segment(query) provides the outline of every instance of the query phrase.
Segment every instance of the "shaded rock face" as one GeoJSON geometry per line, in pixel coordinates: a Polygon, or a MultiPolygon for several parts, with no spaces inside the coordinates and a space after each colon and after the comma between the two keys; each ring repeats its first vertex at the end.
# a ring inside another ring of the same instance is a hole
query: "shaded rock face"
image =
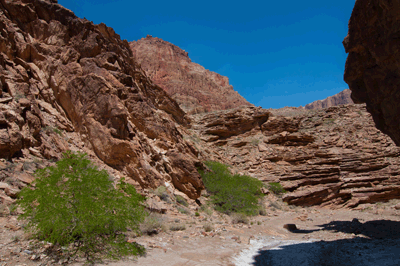
{"type": "Polygon", "coordinates": [[[187,137],[199,151],[204,160],[217,160],[232,166],[231,170],[236,173],[245,174],[255,177],[265,182],[280,182],[288,192],[282,199],[290,204],[305,206],[317,205],[335,208],[344,207],[354,207],[363,203],[372,203],[400,198],[400,150],[389,137],[377,130],[371,116],[366,110],[365,105],[356,104],[317,110],[307,110],[299,108],[268,109],[244,108],[237,111],[233,115],[223,111],[215,112],[214,116],[224,121],[224,125],[234,124],[241,119],[249,121],[255,120],[250,114],[264,114],[263,118],[244,130],[231,130],[229,136],[220,134],[221,124],[210,121],[211,114],[200,114],[193,116],[193,125],[187,137]]]}
{"type": "Polygon", "coordinates": [[[400,124],[398,119],[400,112],[400,55],[399,51],[400,43],[398,38],[400,30],[400,5],[397,1],[381,0],[357,0],[354,7],[349,23],[349,29],[348,34],[343,43],[348,56],[346,63],[344,78],[352,92],[352,99],[357,103],[365,102],[368,110],[372,115],[377,127],[392,138],[398,146],[400,143],[400,124]]]}
{"type": "Polygon", "coordinates": [[[187,52],[172,44],[161,39],[148,36],[147,37],[130,43],[136,62],[140,63],[142,67],[150,78],[158,85],[167,91],[168,94],[179,103],[180,107],[187,113],[196,113],[235,108],[241,106],[251,106],[251,104],[238,94],[229,83],[228,78],[205,69],[201,66],[195,63],[191,62],[187,52]]]}
{"type": "Polygon", "coordinates": [[[335,106],[354,103],[351,98],[351,92],[349,89],[345,89],[337,94],[330,96],[323,100],[318,100],[313,102],[306,105],[305,104],[305,109],[320,109],[335,106]]]}
{"type": "Polygon", "coordinates": [[[79,19],[70,11],[53,1],[37,0],[18,0],[12,1],[0,0],[0,158],[13,159],[34,157],[47,159],[58,158],[62,152],[68,149],[85,151],[100,164],[122,175],[126,175],[143,187],[155,187],[168,182],[192,198],[197,198],[203,185],[195,166],[201,165],[193,148],[183,138],[179,128],[188,125],[189,121],[180,107],[164,90],[154,84],[133,60],[128,42],[124,41],[110,28],[103,24],[96,25],[84,19],[79,19]]]}

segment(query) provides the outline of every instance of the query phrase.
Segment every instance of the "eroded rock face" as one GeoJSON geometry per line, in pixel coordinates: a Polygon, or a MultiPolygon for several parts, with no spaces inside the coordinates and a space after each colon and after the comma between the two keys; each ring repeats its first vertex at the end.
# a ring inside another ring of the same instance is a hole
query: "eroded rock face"
{"type": "Polygon", "coordinates": [[[363,203],[372,203],[400,198],[400,150],[389,137],[377,130],[370,115],[366,110],[365,105],[345,105],[343,106],[317,110],[307,110],[300,108],[288,108],[269,110],[246,108],[230,114],[222,111],[213,113],[214,119],[210,119],[211,114],[193,116],[194,124],[188,137],[200,152],[204,160],[217,160],[232,166],[232,172],[250,175],[266,182],[280,182],[288,192],[282,199],[290,204],[305,206],[317,205],[335,207],[354,207],[363,203]],[[220,132],[217,128],[227,128],[222,125],[234,124],[239,120],[246,121],[255,126],[244,131],[230,131],[235,133],[223,138],[211,134],[220,132]],[[258,123],[253,123],[250,113],[265,114],[258,123]]]}
{"type": "Polygon", "coordinates": [[[79,19],[70,11],[53,1],[43,0],[20,0],[12,1],[0,0],[0,92],[0,157],[8,159],[24,156],[32,156],[50,159],[59,157],[62,151],[69,149],[86,151],[95,159],[113,169],[122,175],[127,175],[142,186],[155,188],[167,181],[193,199],[197,198],[203,185],[195,166],[201,165],[193,149],[183,138],[178,127],[188,126],[189,121],[185,114],[175,101],[162,89],[154,84],[133,60],[132,54],[128,42],[124,41],[110,28],[103,24],[96,25],[84,19],[79,19]]]}
{"type": "Polygon", "coordinates": [[[383,0],[357,0],[354,7],[349,23],[349,28],[348,35],[343,42],[345,49],[348,54],[344,78],[352,92],[352,99],[357,103],[366,102],[368,110],[372,115],[377,127],[385,133],[392,137],[396,144],[400,146],[400,125],[399,121],[400,107],[400,55],[399,50],[400,44],[399,39],[400,25],[399,21],[400,15],[400,5],[397,1],[383,0]]]}
{"type": "Polygon", "coordinates": [[[323,100],[318,100],[313,102],[306,105],[305,104],[305,109],[320,109],[335,106],[354,103],[351,98],[351,92],[349,89],[345,89],[337,94],[330,96],[323,100]]]}
{"type": "Polygon", "coordinates": [[[161,39],[150,36],[130,43],[135,59],[155,83],[167,91],[168,94],[179,103],[180,107],[187,113],[196,113],[235,108],[242,106],[253,106],[236,92],[230,84],[228,78],[205,69],[201,66],[195,63],[191,62],[187,52],[172,44],[161,39]]]}

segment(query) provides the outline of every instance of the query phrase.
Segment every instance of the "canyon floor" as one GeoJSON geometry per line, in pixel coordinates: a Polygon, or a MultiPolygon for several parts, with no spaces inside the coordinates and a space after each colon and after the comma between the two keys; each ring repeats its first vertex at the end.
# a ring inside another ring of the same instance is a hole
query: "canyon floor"
{"type": "MultiPolygon", "coordinates": [[[[384,203],[360,205],[357,209],[333,209],[313,207],[292,207],[270,195],[266,202],[269,207],[266,216],[251,217],[248,224],[234,224],[229,216],[214,212],[207,214],[201,211],[199,216],[194,215],[194,205],[186,215],[170,205],[165,215],[160,215],[167,229],[176,224],[184,225],[185,229],[180,231],[167,230],[151,236],[145,235],[131,239],[146,247],[146,256],[125,258],[119,261],[105,261],[101,264],[118,266],[133,265],[273,265],[400,265],[400,211],[395,208],[400,201],[394,200],[384,203]],[[290,231],[284,228],[284,224],[295,224],[298,230],[290,231]],[[203,225],[211,225],[213,231],[205,232],[203,225]]],[[[0,217],[0,266],[23,265],[51,265],[62,264],[62,262],[56,262],[44,254],[44,248],[33,248],[33,242],[21,228],[22,222],[12,216],[0,217]]],[[[69,263],[76,266],[85,264],[84,259],[79,259],[69,263]]]]}

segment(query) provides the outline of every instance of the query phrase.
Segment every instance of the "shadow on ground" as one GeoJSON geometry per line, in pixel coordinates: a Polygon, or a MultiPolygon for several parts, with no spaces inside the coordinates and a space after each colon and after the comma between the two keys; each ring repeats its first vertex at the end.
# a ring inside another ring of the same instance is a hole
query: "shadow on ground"
{"type": "Polygon", "coordinates": [[[320,225],[321,229],[324,230],[338,232],[348,233],[360,234],[372,239],[396,239],[400,238],[400,222],[396,221],[384,220],[380,220],[370,221],[363,223],[359,222],[356,218],[351,221],[333,221],[327,224],[320,225]]]}
{"type": "MultiPolygon", "coordinates": [[[[327,224],[320,225],[321,229],[335,232],[352,233],[361,236],[350,239],[343,239],[332,241],[300,241],[298,242],[282,240],[278,243],[274,243],[266,242],[264,248],[260,249],[254,257],[251,265],[260,266],[329,266],[343,265],[344,266],[396,266],[400,265],[400,222],[387,220],[379,220],[362,223],[355,219],[352,221],[334,221],[327,224]]],[[[309,233],[316,230],[297,230],[293,233],[309,233]]]]}
{"type": "Polygon", "coordinates": [[[251,265],[260,266],[339,266],[378,266],[382,265],[389,266],[396,266],[400,265],[400,239],[394,239],[384,240],[380,239],[355,238],[351,239],[344,239],[326,242],[322,241],[305,243],[291,244],[286,244],[284,240],[278,246],[271,249],[261,249],[255,257],[251,265]]]}

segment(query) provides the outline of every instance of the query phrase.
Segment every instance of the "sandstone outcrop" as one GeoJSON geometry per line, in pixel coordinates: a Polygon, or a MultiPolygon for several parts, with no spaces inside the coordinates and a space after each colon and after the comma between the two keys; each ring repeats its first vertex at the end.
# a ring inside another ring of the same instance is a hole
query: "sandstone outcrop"
{"type": "Polygon", "coordinates": [[[351,92],[349,89],[345,89],[337,94],[330,96],[323,100],[318,100],[313,102],[306,105],[305,104],[305,109],[320,109],[335,106],[347,104],[352,104],[354,103],[351,98],[351,92]]]}
{"type": "Polygon", "coordinates": [[[130,43],[135,59],[141,66],[154,83],[165,89],[170,96],[177,101],[182,109],[188,113],[195,113],[229,109],[241,106],[250,106],[252,105],[236,92],[230,84],[228,78],[205,69],[201,66],[191,61],[187,52],[172,44],[156,37],[149,36],[130,43]]]}
{"type": "Polygon", "coordinates": [[[9,160],[14,165],[22,165],[18,171],[3,171],[12,174],[4,176],[0,182],[8,178],[10,183],[24,172],[22,160],[32,162],[36,160],[57,159],[66,149],[85,151],[103,168],[107,168],[117,176],[128,176],[132,182],[144,188],[153,188],[168,182],[194,200],[199,196],[203,185],[196,168],[202,165],[197,158],[196,151],[184,140],[179,128],[187,126],[190,122],[181,108],[165,91],[153,83],[134,61],[128,42],[123,40],[110,28],[103,24],[95,25],[85,19],[78,18],[69,10],[64,8],[55,1],[43,0],[0,0],[0,157],[9,160]],[[18,173],[15,177],[12,173],[18,173]]]}
{"type": "Polygon", "coordinates": [[[400,81],[400,54],[398,51],[400,46],[399,37],[400,25],[399,21],[400,15],[400,5],[397,1],[381,0],[356,0],[354,8],[349,23],[349,27],[348,34],[343,42],[345,49],[348,54],[344,76],[344,80],[348,83],[349,87],[352,92],[352,99],[357,103],[366,103],[368,110],[372,115],[377,127],[392,138],[398,146],[400,143],[400,125],[399,121],[400,107],[400,91],[399,87],[400,81]]]}
{"type": "Polygon", "coordinates": [[[188,132],[188,136],[205,160],[217,160],[232,166],[232,172],[250,175],[259,179],[266,183],[279,181],[288,192],[282,199],[290,204],[305,206],[317,205],[335,207],[355,207],[360,204],[384,201],[400,197],[400,150],[390,138],[376,129],[370,114],[366,110],[365,105],[356,104],[317,110],[307,110],[299,108],[291,108],[262,110],[257,108],[245,108],[230,112],[221,111],[210,114],[200,114],[193,116],[194,125],[188,132]],[[220,128],[227,129],[223,125],[237,125],[234,129],[240,129],[235,121],[249,120],[254,127],[243,130],[231,130],[229,136],[224,134],[221,139],[220,128]],[[264,114],[261,119],[254,123],[250,114],[264,114]],[[219,119],[225,123],[212,123],[219,119]],[[211,114],[216,118],[210,120],[211,114]]]}

